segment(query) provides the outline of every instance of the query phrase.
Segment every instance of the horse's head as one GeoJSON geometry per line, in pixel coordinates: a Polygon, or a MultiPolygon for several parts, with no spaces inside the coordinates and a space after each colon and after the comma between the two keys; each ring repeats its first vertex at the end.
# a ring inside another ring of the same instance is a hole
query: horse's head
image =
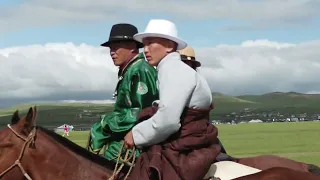
{"type": "Polygon", "coordinates": [[[28,164],[27,166],[28,158],[28,154],[35,148],[34,143],[36,136],[35,117],[36,119],[36,107],[32,107],[34,108],[30,108],[26,116],[20,119],[18,110],[13,113],[11,120],[11,124],[8,124],[8,128],[1,131],[0,132],[0,179],[18,179],[16,180],[27,178],[28,180],[28,164]]]}
{"type": "Polygon", "coordinates": [[[98,179],[102,177],[106,179],[113,174],[112,164],[104,158],[98,155],[93,154],[80,146],[54,132],[39,126],[35,126],[36,110],[36,106],[30,109],[25,117],[21,118],[20,119],[18,111],[14,112],[10,123],[7,128],[0,131],[0,180],[21,180],[64,179],[98,179]]]}

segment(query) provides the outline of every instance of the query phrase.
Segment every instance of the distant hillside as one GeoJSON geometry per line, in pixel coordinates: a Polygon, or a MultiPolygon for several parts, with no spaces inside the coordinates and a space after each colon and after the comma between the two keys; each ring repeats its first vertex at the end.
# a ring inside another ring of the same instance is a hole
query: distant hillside
{"type": "Polygon", "coordinates": [[[0,110],[0,127],[4,127],[8,123],[10,122],[11,116],[14,111],[18,109],[22,118],[26,114],[27,110],[32,106],[36,105],[38,110],[37,123],[43,126],[51,128],[58,126],[65,123],[71,124],[75,124],[75,126],[87,126],[97,121],[102,113],[110,113],[113,109],[113,104],[101,104],[79,103],[64,103],[62,104],[27,104],[19,105],[12,107],[8,109],[4,109],[0,110]]]}
{"type": "Polygon", "coordinates": [[[7,114],[11,115],[14,111],[18,110],[23,113],[24,112],[26,112],[29,108],[33,106],[37,106],[37,108],[43,111],[44,110],[57,109],[71,107],[79,108],[84,107],[104,107],[102,108],[109,107],[113,107],[113,105],[111,104],[102,104],[84,103],[61,103],[53,104],[39,103],[31,104],[33,103],[29,103],[27,104],[21,104],[5,109],[0,109],[0,117],[2,116],[9,115],[7,114]]]}
{"type": "Polygon", "coordinates": [[[250,100],[242,99],[238,97],[231,96],[220,93],[212,93],[213,97],[213,98],[215,101],[216,102],[224,102],[239,103],[257,103],[250,100]]]}
{"type": "Polygon", "coordinates": [[[261,95],[251,95],[237,96],[237,98],[255,102],[262,103],[269,106],[274,107],[290,106],[297,107],[303,107],[320,106],[320,94],[305,94],[293,92],[289,92],[285,93],[281,92],[272,92],[274,93],[270,93],[261,95]]]}
{"type": "MultiPolygon", "coordinates": [[[[211,114],[211,118],[216,119],[225,119],[226,117],[233,118],[229,116],[232,113],[240,113],[249,109],[252,113],[279,112],[288,116],[293,113],[320,113],[320,94],[304,94],[293,92],[273,92],[268,94],[258,95],[251,95],[231,96],[220,93],[213,93],[213,99],[215,107],[211,114]]],[[[0,127],[2,127],[10,121],[11,114],[17,109],[19,109],[23,115],[29,107],[37,105],[39,114],[38,115],[38,123],[45,126],[56,126],[65,123],[83,125],[87,126],[99,120],[99,116],[105,113],[107,114],[113,111],[113,104],[101,104],[79,103],[65,103],[61,104],[22,104],[6,109],[0,109],[0,127]]]]}
{"type": "Polygon", "coordinates": [[[213,111],[214,114],[226,113],[232,111],[241,111],[247,108],[255,109],[257,111],[272,111],[276,110],[285,113],[289,112],[298,113],[320,113],[320,94],[305,94],[294,92],[274,92],[261,95],[243,95],[234,97],[221,94],[222,93],[213,93],[213,98],[215,102],[216,107],[216,111],[213,111]],[[233,103],[231,99],[234,99],[233,103]]]}

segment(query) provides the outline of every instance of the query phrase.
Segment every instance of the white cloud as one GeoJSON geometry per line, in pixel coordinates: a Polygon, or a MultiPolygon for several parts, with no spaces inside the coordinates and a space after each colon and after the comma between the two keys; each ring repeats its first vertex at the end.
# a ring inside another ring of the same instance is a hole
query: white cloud
{"type": "Polygon", "coordinates": [[[320,41],[313,41],[296,44],[292,44],[272,42],[265,40],[260,40],[256,41],[248,41],[244,42],[239,46],[224,45],[213,48],[199,49],[197,52],[198,59],[203,63],[202,73],[208,78],[213,90],[233,94],[256,93],[263,93],[273,91],[284,91],[315,92],[320,90],[320,81],[318,77],[320,66],[320,53],[318,49],[320,48],[320,41]]]}
{"type": "Polygon", "coordinates": [[[22,98],[49,97],[52,95],[60,96],[60,98],[65,98],[65,94],[82,99],[80,94],[87,93],[108,94],[114,90],[114,85],[117,81],[117,70],[110,58],[108,48],[97,48],[83,44],[78,47],[71,43],[61,43],[59,44],[34,45],[30,46],[8,48],[0,50],[0,81],[1,89],[0,98],[22,98]]]}
{"type": "Polygon", "coordinates": [[[19,5],[12,5],[8,7],[5,6],[0,8],[0,23],[1,31],[8,31],[27,26],[31,27],[38,26],[42,26],[71,23],[99,22],[112,20],[129,19],[133,20],[151,13],[160,13],[187,20],[191,18],[196,19],[208,19],[239,20],[247,24],[233,25],[229,27],[225,27],[224,30],[253,28],[267,28],[270,24],[283,26],[286,25],[304,24],[310,22],[316,17],[320,16],[320,1],[316,0],[292,0],[288,1],[274,0],[245,1],[241,0],[212,0],[204,1],[178,0],[174,1],[164,0],[138,0],[134,1],[130,0],[97,0],[93,1],[89,0],[54,0],[28,0],[19,5]]]}
{"type": "MultiPolygon", "coordinates": [[[[117,69],[113,64],[109,56],[107,48],[89,46],[84,44],[77,46],[71,43],[58,43],[54,44],[37,45],[0,49],[0,99],[24,99],[47,100],[77,100],[80,102],[88,102],[85,100],[97,100],[110,99],[117,82],[117,69]]],[[[266,40],[258,40],[254,41],[246,41],[239,45],[221,45],[211,48],[206,48],[196,49],[196,55],[198,60],[202,62],[203,66],[200,71],[207,79],[213,91],[231,94],[238,94],[253,93],[257,94],[275,91],[295,91],[307,93],[320,91],[319,68],[320,70],[320,41],[313,41],[296,44],[292,44],[273,42],[266,40]]]]}

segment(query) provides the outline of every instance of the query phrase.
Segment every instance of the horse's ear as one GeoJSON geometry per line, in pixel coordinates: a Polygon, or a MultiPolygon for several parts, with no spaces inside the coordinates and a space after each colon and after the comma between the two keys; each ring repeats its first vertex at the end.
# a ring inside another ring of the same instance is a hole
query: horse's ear
{"type": "Polygon", "coordinates": [[[34,126],[35,124],[36,117],[37,113],[37,109],[35,105],[34,107],[30,107],[27,115],[25,121],[26,119],[26,123],[30,124],[30,126],[34,126]]]}
{"type": "Polygon", "coordinates": [[[32,107],[30,107],[28,112],[25,118],[26,123],[28,123],[32,124],[32,120],[34,115],[34,113],[33,115],[34,111],[32,107]]]}
{"type": "Polygon", "coordinates": [[[20,119],[19,115],[19,111],[17,109],[13,114],[11,120],[11,125],[17,124],[18,123],[20,119]]]}
{"type": "Polygon", "coordinates": [[[36,110],[34,108],[30,107],[28,112],[26,116],[21,120],[20,119],[19,125],[20,131],[26,135],[28,135],[31,131],[35,125],[35,118],[36,110]]]}
{"type": "Polygon", "coordinates": [[[33,117],[32,124],[35,125],[36,125],[36,120],[37,112],[37,108],[35,105],[33,108],[33,117]]]}

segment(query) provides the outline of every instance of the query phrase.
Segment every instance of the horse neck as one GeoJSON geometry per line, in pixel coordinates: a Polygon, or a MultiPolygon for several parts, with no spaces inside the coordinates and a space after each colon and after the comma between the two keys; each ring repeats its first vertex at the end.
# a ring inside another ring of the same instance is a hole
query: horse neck
{"type": "Polygon", "coordinates": [[[37,152],[33,155],[40,160],[32,164],[37,167],[31,169],[36,169],[37,173],[33,173],[36,178],[34,179],[92,179],[103,180],[107,179],[112,175],[113,171],[110,166],[110,169],[102,166],[76,153],[58,142],[50,136],[43,132],[38,131],[38,136],[36,142],[37,152]]]}

